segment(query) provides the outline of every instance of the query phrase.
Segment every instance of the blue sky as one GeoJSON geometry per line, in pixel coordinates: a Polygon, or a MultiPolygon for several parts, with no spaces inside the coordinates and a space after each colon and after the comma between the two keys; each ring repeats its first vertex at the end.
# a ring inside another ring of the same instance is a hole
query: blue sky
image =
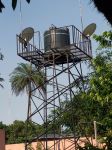
{"type": "MultiPolygon", "coordinates": [[[[0,15],[0,22],[1,20],[0,29],[0,45],[1,51],[4,55],[4,60],[0,62],[0,71],[1,75],[5,80],[4,85],[4,89],[0,89],[0,121],[3,121],[3,123],[9,124],[13,122],[15,120],[26,120],[27,99],[25,95],[24,95],[17,97],[14,95],[12,95],[11,89],[9,81],[9,75],[17,65],[17,64],[21,62],[26,62],[18,56],[17,57],[16,46],[16,34],[20,34],[21,30],[27,27],[33,27],[35,31],[39,30],[41,32],[41,36],[43,36],[43,32],[48,29],[51,25],[52,24],[56,25],[58,27],[68,25],[75,25],[78,29],[82,30],[81,29],[80,17],[79,0],[32,0],[29,6],[25,1],[22,0],[22,21],[20,18],[19,0],[18,0],[18,4],[16,10],[14,11],[12,10],[11,5],[11,0],[7,1],[8,0],[4,0],[4,3],[6,7],[0,15]]],[[[112,29],[111,28],[103,16],[99,13],[97,11],[94,7],[90,2],[89,0],[82,0],[83,23],[84,27],[85,27],[89,24],[95,22],[97,25],[96,33],[99,34],[106,30],[112,29]]],[[[95,53],[96,44],[93,42],[93,53],[95,53]]]]}

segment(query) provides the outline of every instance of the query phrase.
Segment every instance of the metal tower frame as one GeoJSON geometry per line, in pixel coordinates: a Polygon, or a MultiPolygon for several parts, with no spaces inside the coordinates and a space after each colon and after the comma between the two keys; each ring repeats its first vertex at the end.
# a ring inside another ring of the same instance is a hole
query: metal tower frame
{"type": "MultiPolygon", "coordinates": [[[[25,60],[35,65],[39,71],[44,73],[44,80],[43,84],[38,86],[31,91],[31,98],[28,105],[27,128],[30,123],[30,121],[43,124],[45,130],[40,134],[37,133],[37,136],[31,139],[27,139],[27,134],[26,137],[26,150],[28,145],[32,142],[37,140],[42,142],[42,150],[48,150],[46,149],[55,150],[69,150],[78,149],[78,145],[80,141],[80,137],[75,134],[76,132],[74,128],[71,135],[63,134],[63,125],[59,125],[57,130],[56,121],[63,116],[64,112],[63,105],[62,105],[64,101],[72,101],[76,94],[76,89],[83,91],[85,90],[85,86],[80,86],[80,83],[84,84],[83,80],[86,75],[85,68],[86,66],[84,62],[92,60],[92,53],[91,42],[90,38],[86,36],[77,29],[74,25],[70,25],[65,27],[69,29],[70,35],[70,45],[60,48],[54,48],[48,51],[44,52],[44,50],[37,48],[32,44],[28,43],[28,49],[24,45],[24,39],[20,40],[22,38],[17,35],[17,55],[21,57],[25,60]],[[57,107],[61,112],[61,114],[57,115],[56,111],[57,107]],[[30,103],[32,103],[32,109],[31,114],[29,113],[30,107],[30,103]],[[53,117],[52,115],[51,119],[48,118],[52,111],[53,117]],[[66,144],[67,140],[69,141],[68,147],[66,144]],[[36,91],[36,94],[33,92],[36,91]]],[[[68,107],[66,111],[73,109],[68,107]]],[[[74,120],[71,120],[71,122],[75,125],[74,120]]],[[[60,27],[60,29],[64,27],[60,27]]]]}

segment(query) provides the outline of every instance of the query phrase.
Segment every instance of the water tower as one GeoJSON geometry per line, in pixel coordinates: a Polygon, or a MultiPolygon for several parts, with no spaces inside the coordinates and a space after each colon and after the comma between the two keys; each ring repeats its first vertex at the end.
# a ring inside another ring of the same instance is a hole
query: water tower
{"type": "MultiPolygon", "coordinates": [[[[77,137],[75,128],[71,134],[63,133],[64,126],[60,124],[57,130],[57,126],[55,124],[59,118],[60,118],[64,115],[65,111],[62,104],[66,101],[72,101],[76,94],[76,89],[83,91],[85,90],[85,86],[82,86],[84,78],[86,75],[86,62],[90,61],[92,58],[91,39],[87,36],[86,32],[90,32],[88,28],[84,30],[84,34],[81,32],[73,25],[61,27],[56,27],[53,25],[46,31],[45,31],[43,36],[44,42],[44,49],[40,49],[40,31],[38,35],[39,43],[37,47],[35,45],[34,34],[35,34],[34,30],[30,27],[22,31],[21,35],[17,35],[17,54],[25,60],[29,62],[37,67],[38,71],[43,72],[44,76],[44,81],[42,87],[38,86],[31,91],[32,95],[31,97],[32,109],[30,115],[28,112],[27,123],[29,126],[30,121],[43,124],[45,130],[40,134],[37,133],[35,137],[26,140],[26,150],[28,144],[34,141],[38,140],[42,142],[43,150],[47,150],[47,148],[54,150],[64,150],[77,149],[78,141],[79,143],[80,136],[77,137]],[[61,114],[57,115],[56,111],[58,108],[61,112],[61,114]],[[48,119],[52,111],[52,119],[48,119]],[[36,94],[32,93],[36,90],[36,94]]],[[[67,107],[66,112],[73,108],[67,107]]],[[[71,120],[71,124],[72,122],[74,126],[74,120],[71,120]]],[[[28,104],[28,111],[30,106],[28,104]]],[[[27,139],[27,134],[26,137],[27,139]]]]}

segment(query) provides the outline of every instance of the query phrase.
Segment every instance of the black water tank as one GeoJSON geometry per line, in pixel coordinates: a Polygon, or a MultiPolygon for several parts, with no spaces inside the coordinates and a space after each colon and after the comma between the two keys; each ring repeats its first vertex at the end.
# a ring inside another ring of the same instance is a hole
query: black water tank
{"type": "Polygon", "coordinates": [[[50,51],[48,50],[59,48],[63,48],[65,46],[70,45],[70,40],[69,29],[67,28],[59,28],[53,27],[48,30],[44,32],[44,47],[45,51],[50,51]]]}

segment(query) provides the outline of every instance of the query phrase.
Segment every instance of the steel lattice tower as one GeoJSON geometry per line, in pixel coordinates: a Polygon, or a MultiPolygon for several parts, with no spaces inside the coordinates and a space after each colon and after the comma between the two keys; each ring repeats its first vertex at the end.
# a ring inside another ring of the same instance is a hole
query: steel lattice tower
{"type": "MultiPolygon", "coordinates": [[[[45,150],[49,147],[50,150],[72,150],[77,149],[77,145],[79,141],[80,137],[77,138],[75,132],[76,134],[75,128],[71,134],[72,135],[63,134],[63,125],[56,126],[57,119],[61,118],[64,113],[63,105],[62,105],[64,101],[71,101],[75,97],[76,91],[76,86],[79,91],[85,91],[85,85],[79,86],[84,83],[83,80],[86,75],[85,69],[86,67],[85,61],[87,62],[91,60],[92,56],[91,42],[89,38],[81,33],[75,26],[71,25],[65,27],[69,29],[70,35],[70,45],[64,47],[58,48],[54,48],[49,51],[44,52],[41,48],[36,48],[33,44],[29,44],[29,50],[27,50],[23,43],[20,39],[21,37],[17,35],[17,54],[25,60],[36,66],[39,71],[44,73],[44,82],[42,86],[37,86],[35,89],[31,90],[31,97],[28,106],[27,127],[31,121],[38,124],[41,123],[44,127],[44,131],[42,131],[41,135],[37,133],[37,136],[31,139],[27,139],[26,143],[26,150],[28,145],[28,144],[36,140],[41,141],[42,145],[42,149],[45,150]],[[57,115],[56,109],[60,110],[61,114],[57,115]],[[52,111],[53,116],[49,120],[49,116],[52,111]],[[32,105],[31,113],[29,113],[31,103],[32,105]],[[66,146],[65,142],[70,143],[66,146]],[[33,92],[36,91],[36,94],[33,92]],[[48,141],[52,141],[51,143],[48,141]]],[[[75,125],[74,120],[70,120],[72,121],[74,127],[75,125]]],[[[66,111],[73,109],[68,107],[66,111]]],[[[21,40],[25,42],[24,39],[21,40]]],[[[26,137],[27,138],[27,134],[26,137]]]]}

